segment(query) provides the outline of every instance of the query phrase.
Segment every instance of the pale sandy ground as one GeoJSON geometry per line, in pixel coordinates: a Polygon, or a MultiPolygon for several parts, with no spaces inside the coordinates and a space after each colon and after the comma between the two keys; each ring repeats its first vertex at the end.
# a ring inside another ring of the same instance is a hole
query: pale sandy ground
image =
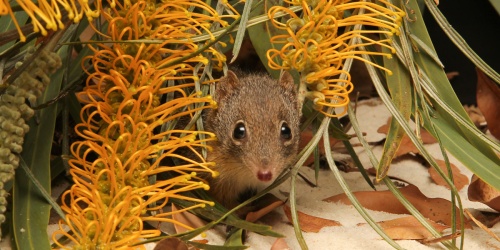
{"type": "MultiPolygon", "coordinates": [[[[323,170],[319,176],[318,187],[312,188],[299,178],[296,185],[298,191],[297,200],[298,210],[307,214],[340,222],[342,226],[323,228],[319,233],[302,233],[310,249],[392,249],[369,225],[359,226],[364,220],[352,206],[322,202],[323,199],[343,192],[330,170],[323,170]]],[[[448,189],[434,184],[430,178],[426,168],[413,159],[396,161],[391,168],[390,175],[399,177],[410,182],[415,185],[428,197],[451,198],[448,189]]],[[[367,133],[366,139],[371,142],[379,141],[386,136],[378,133],[377,129],[386,122],[390,114],[377,98],[359,103],[357,114],[362,131],[367,133]]],[[[262,219],[261,223],[271,225],[275,231],[285,235],[285,239],[290,249],[300,249],[293,229],[280,207],[262,219]]],[[[465,234],[465,242],[464,249],[500,249],[500,243],[486,234],[483,230],[476,227],[472,230],[467,230],[465,234]]],[[[247,242],[249,249],[270,249],[276,239],[249,232],[247,242]]],[[[367,191],[371,190],[359,173],[355,172],[349,173],[342,173],[352,191],[367,191]]],[[[210,244],[221,245],[224,241],[224,227],[219,227],[207,232],[206,238],[210,244]]],[[[445,248],[440,245],[427,246],[412,240],[398,240],[397,242],[404,249],[438,249],[445,248]]],[[[460,191],[464,207],[491,211],[488,207],[480,203],[472,202],[467,199],[467,187],[460,191]]],[[[369,211],[371,216],[377,221],[387,220],[406,216],[373,211],[369,211]]],[[[287,197],[282,194],[290,191],[290,181],[282,184],[278,189],[272,192],[284,201],[287,197]]],[[[443,159],[437,144],[426,146],[436,159],[443,159]]],[[[472,174],[450,154],[450,161],[461,169],[462,173],[470,178],[472,174]]],[[[361,146],[356,148],[365,167],[371,167],[368,159],[361,146]]],[[[312,180],[314,180],[314,171],[305,167],[301,171],[312,180]]],[[[495,234],[500,235],[500,222],[491,229],[495,234]]],[[[381,145],[374,148],[375,153],[379,158],[381,154],[381,145]]],[[[338,159],[346,156],[334,152],[334,158],[338,159]]],[[[3,241],[0,245],[0,249],[10,249],[3,241]]],[[[155,244],[148,244],[146,249],[153,249],[155,244]]],[[[376,189],[383,190],[383,186],[379,185],[376,189]]],[[[358,143],[357,139],[353,139],[352,143],[358,143]]],[[[48,231],[52,231],[53,227],[51,224],[48,231]]],[[[350,133],[354,133],[351,129],[350,133]]]]}
{"type": "MultiPolygon", "coordinates": [[[[318,188],[312,188],[299,178],[296,184],[298,210],[307,214],[340,222],[344,226],[323,228],[319,233],[302,233],[310,249],[392,249],[369,225],[359,226],[357,224],[366,222],[352,206],[324,202],[323,199],[343,192],[330,170],[324,170],[319,174],[318,188]]],[[[390,175],[399,177],[414,184],[429,198],[438,197],[450,200],[450,193],[446,188],[433,183],[429,176],[427,168],[415,160],[409,159],[395,162],[391,168],[390,175]]],[[[362,131],[367,133],[366,139],[371,142],[379,141],[386,136],[377,132],[378,128],[385,123],[390,115],[386,108],[378,99],[364,101],[358,106],[357,115],[362,131]]],[[[263,223],[271,225],[274,230],[286,236],[286,241],[290,249],[300,249],[293,228],[289,223],[281,208],[277,208],[274,212],[263,219],[263,223]]],[[[482,230],[476,227],[472,230],[466,230],[464,249],[500,249],[500,243],[488,235],[482,230]]],[[[346,180],[352,191],[368,191],[372,190],[358,172],[341,173],[346,180]]],[[[271,237],[265,237],[250,232],[247,244],[250,249],[270,249],[276,239],[271,237]]],[[[397,244],[406,249],[440,249],[445,247],[438,245],[427,246],[412,240],[398,240],[397,244]]],[[[473,208],[491,211],[488,207],[480,203],[472,202],[467,199],[467,188],[463,188],[460,192],[464,208],[473,208]]],[[[378,221],[382,221],[406,216],[373,211],[369,211],[371,216],[378,221]]],[[[207,238],[211,244],[221,244],[224,239],[221,233],[214,230],[208,232],[207,238]]],[[[272,193],[284,200],[288,198],[281,194],[290,192],[290,181],[284,183],[272,193]]],[[[466,176],[471,177],[472,173],[451,155],[449,160],[458,167],[466,176]]],[[[426,146],[436,159],[443,159],[438,144],[426,146]]],[[[361,146],[356,148],[365,167],[371,167],[368,158],[361,146]]],[[[301,172],[314,181],[314,170],[304,167],[301,172]]],[[[373,149],[375,154],[380,157],[382,150],[381,145],[373,149]]],[[[495,234],[500,235],[500,222],[492,230],[495,234]]],[[[346,157],[334,152],[334,158],[346,157]]],[[[358,139],[353,139],[351,143],[358,143],[358,139]]],[[[383,190],[383,186],[379,185],[376,189],[383,190]]],[[[351,129],[350,133],[355,133],[351,129]]]]}

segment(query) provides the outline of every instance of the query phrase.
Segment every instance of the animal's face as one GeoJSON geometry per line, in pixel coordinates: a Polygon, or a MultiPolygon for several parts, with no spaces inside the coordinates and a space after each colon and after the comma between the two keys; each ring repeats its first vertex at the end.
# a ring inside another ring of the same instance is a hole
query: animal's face
{"type": "Polygon", "coordinates": [[[241,180],[251,182],[269,184],[275,179],[284,168],[293,164],[298,148],[300,115],[294,83],[288,74],[279,81],[274,80],[266,75],[250,75],[237,79],[235,75],[230,75],[221,80],[220,85],[215,97],[218,104],[217,110],[210,111],[206,118],[207,129],[217,135],[218,141],[214,146],[214,151],[210,160],[219,165],[218,169],[222,175],[226,174],[246,176],[250,180],[241,180]]]}

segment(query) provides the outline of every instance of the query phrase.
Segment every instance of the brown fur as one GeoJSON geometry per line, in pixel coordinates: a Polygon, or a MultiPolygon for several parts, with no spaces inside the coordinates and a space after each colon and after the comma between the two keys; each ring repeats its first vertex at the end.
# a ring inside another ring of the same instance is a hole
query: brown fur
{"type": "Polygon", "coordinates": [[[298,150],[299,140],[299,127],[301,111],[298,105],[297,96],[293,79],[286,71],[278,82],[266,74],[247,74],[229,71],[227,76],[222,78],[216,87],[215,98],[218,104],[218,108],[207,112],[205,119],[206,130],[216,133],[218,140],[212,144],[213,151],[209,152],[208,160],[216,163],[215,169],[221,174],[217,177],[209,180],[211,188],[210,192],[214,198],[229,208],[236,206],[240,195],[249,189],[256,189],[270,185],[285,167],[292,165],[298,150]],[[233,132],[236,125],[240,121],[244,121],[246,132],[245,138],[239,140],[233,139],[233,132]],[[292,135],[291,139],[284,139],[281,135],[281,126],[283,122],[287,123],[292,135]],[[258,178],[258,172],[270,173],[271,179],[263,181],[258,178]]]}

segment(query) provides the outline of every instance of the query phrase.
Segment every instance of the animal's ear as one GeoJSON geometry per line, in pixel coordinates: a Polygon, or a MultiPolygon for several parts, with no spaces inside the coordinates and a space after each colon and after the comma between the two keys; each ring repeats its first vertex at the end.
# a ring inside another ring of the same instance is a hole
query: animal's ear
{"type": "Polygon", "coordinates": [[[215,91],[215,100],[218,101],[223,99],[227,96],[231,94],[239,85],[239,80],[234,72],[230,70],[228,70],[227,75],[221,78],[218,84],[216,84],[215,91]]]}
{"type": "Polygon", "coordinates": [[[295,94],[296,91],[296,87],[294,83],[294,80],[290,73],[287,71],[283,71],[281,75],[280,74],[279,85],[295,94]]]}
{"type": "Polygon", "coordinates": [[[279,80],[279,84],[285,91],[286,95],[289,99],[291,103],[295,106],[297,111],[299,113],[299,117],[302,114],[301,109],[302,108],[299,103],[298,101],[298,97],[297,88],[294,82],[294,80],[291,74],[287,71],[283,71],[281,75],[279,80]]]}

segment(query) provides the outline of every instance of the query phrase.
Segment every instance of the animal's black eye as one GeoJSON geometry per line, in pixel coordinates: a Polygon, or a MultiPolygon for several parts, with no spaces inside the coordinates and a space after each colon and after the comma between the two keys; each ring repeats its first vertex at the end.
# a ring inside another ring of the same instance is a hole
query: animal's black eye
{"type": "Polygon", "coordinates": [[[235,127],[233,131],[233,138],[237,140],[241,140],[241,139],[245,138],[246,134],[246,130],[245,125],[243,122],[238,122],[235,127]]]}
{"type": "Polygon", "coordinates": [[[290,128],[286,122],[283,122],[280,129],[281,130],[280,133],[282,139],[288,140],[292,138],[292,133],[290,128]]]}

